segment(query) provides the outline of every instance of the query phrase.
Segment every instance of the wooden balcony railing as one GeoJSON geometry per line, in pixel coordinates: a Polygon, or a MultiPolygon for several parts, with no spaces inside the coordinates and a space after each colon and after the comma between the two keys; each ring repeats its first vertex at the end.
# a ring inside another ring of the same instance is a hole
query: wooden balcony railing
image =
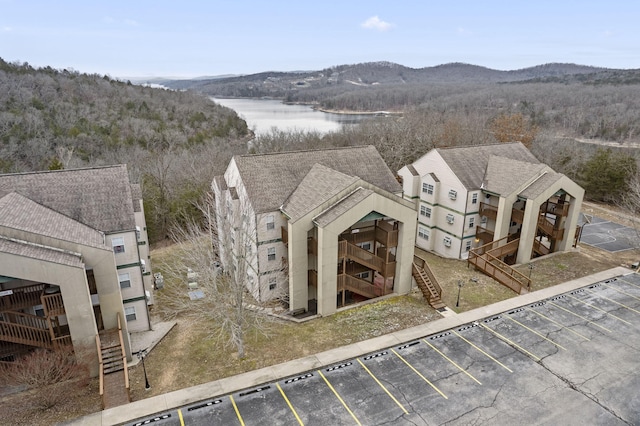
{"type": "Polygon", "coordinates": [[[288,244],[288,229],[286,226],[282,226],[281,229],[281,237],[282,241],[285,245],[288,244]]]}
{"type": "Polygon", "coordinates": [[[53,347],[48,329],[37,328],[4,321],[0,321],[0,339],[4,341],[45,348],[52,349],[53,347]]]}
{"type": "Polygon", "coordinates": [[[64,315],[65,311],[63,299],[61,293],[49,294],[51,295],[43,294],[41,297],[41,302],[45,310],[46,316],[57,316],[64,315]]]}
{"type": "Polygon", "coordinates": [[[337,291],[347,290],[369,298],[373,298],[385,295],[385,288],[376,286],[367,281],[345,274],[340,274],[338,277],[337,291]]]}
{"type": "Polygon", "coordinates": [[[538,240],[534,240],[533,245],[533,251],[542,256],[546,255],[550,253],[550,249],[548,248],[539,241],[538,240]]]}
{"type": "Polygon", "coordinates": [[[554,225],[546,216],[542,215],[538,218],[537,226],[538,224],[538,229],[543,231],[543,233],[547,235],[550,239],[559,240],[563,239],[564,233],[564,228],[556,229],[555,230],[554,225]]]}
{"type": "Polygon", "coordinates": [[[37,284],[18,288],[12,290],[12,294],[0,297],[0,311],[18,310],[36,305],[40,303],[40,297],[45,288],[45,284],[37,284]]]}
{"type": "Polygon", "coordinates": [[[484,241],[485,243],[489,243],[493,240],[494,236],[494,232],[493,231],[486,228],[478,225],[477,227],[476,225],[476,239],[484,241]]]}
{"type": "Polygon", "coordinates": [[[312,255],[317,256],[317,248],[318,244],[316,239],[312,237],[308,237],[307,240],[307,253],[312,255]]]}
{"type": "Polygon", "coordinates": [[[561,204],[551,201],[547,201],[541,205],[540,210],[541,213],[548,213],[563,217],[568,215],[568,211],[570,206],[570,202],[565,202],[561,204]]]}
{"type": "Polygon", "coordinates": [[[398,243],[398,230],[392,225],[385,221],[379,221],[377,226],[375,230],[375,237],[377,241],[387,247],[397,247],[398,243]]]}
{"type": "Polygon", "coordinates": [[[480,216],[486,216],[487,218],[495,220],[497,216],[498,208],[499,207],[491,205],[483,202],[480,202],[480,216]]]}
{"type": "Polygon", "coordinates": [[[356,233],[351,230],[348,230],[340,235],[339,238],[347,241],[353,244],[363,243],[372,241],[376,238],[375,227],[359,228],[356,233]]]}
{"type": "Polygon", "coordinates": [[[522,210],[517,209],[513,208],[511,214],[511,220],[518,223],[522,224],[524,219],[524,211],[522,210]]]}
{"type": "Polygon", "coordinates": [[[317,272],[316,270],[308,270],[308,284],[313,286],[316,287],[317,287],[318,283],[318,279],[317,272]]]}

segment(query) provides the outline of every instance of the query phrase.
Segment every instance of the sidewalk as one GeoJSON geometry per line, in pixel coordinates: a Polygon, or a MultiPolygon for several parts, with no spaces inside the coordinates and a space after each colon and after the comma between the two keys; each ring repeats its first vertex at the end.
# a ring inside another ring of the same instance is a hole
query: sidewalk
{"type": "Polygon", "coordinates": [[[392,346],[434,334],[513,309],[615,277],[632,273],[628,268],[617,267],[541,290],[519,296],[491,305],[479,308],[459,314],[449,314],[444,318],[375,338],[291,361],[211,382],[130,403],[124,407],[118,407],[80,418],[68,423],[72,425],[80,425],[103,426],[124,423],[160,412],[173,410],[187,404],[234,392],[308,371],[360,356],[392,346]]]}
{"type": "Polygon", "coordinates": [[[141,361],[136,354],[143,350],[151,351],[169,332],[176,324],[176,321],[168,321],[164,322],[160,322],[152,324],[152,331],[134,332],[130,334],[132,356],[132,360],[128,364],[129,368],[135,366],[141,361]]]}

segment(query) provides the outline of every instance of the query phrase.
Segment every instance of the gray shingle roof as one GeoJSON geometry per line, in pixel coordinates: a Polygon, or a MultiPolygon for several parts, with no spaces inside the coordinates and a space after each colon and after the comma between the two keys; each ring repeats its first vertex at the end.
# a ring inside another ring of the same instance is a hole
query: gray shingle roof
{"type": "Polygon", "coordinates": [[[501,143],[486,145],[477,145],[465,147],[443,148],[436,148],[437,151],[468,190],[479,189],[482,185],[488,163],[491,156],[498,156],[529,163],[537,164],[541,163],[536,158],[523,144],[517,142],[515,143],[501,143]]]}
{"type": "Polygon", "coordinates": [[[289,152],[260,155],[246,155],[234,157],[236,164],[252,205],[256,213],[275,211],[284,203],[312,168],[314,164],[320,164],[350,176],[357,176],[369,183],[392,193],[401,192],[402,188],[374,146],[355,147],[289,152]]]}
{"type": "Polygon", "coordinates": [[[135,229],[135,221],[131,190],[126,165],[80,169],[10,174],[0,175],[0,196],[14,191],[40,204],[93,228],[107,233],[135,229]]]}
{"type": "Polygon", "coordinates": [[[488,191],[505,197],[517,191],[521,190],[524,184],[531,181],[540,174],[549,167],[542,163],[534,164],[520,161],[504,157],[495,156],[491,155],[489,159],[486,170],[484,181],[484,189],[488,191]]]}
{"type": "Polygon", "coordinates": [[[55,249],[29,243],[10,239],[0,236],[0,253],[7,253],[22,257],[27,257],[43,261],[81,268],[85,268],[80,255],[55,249]]]}
{"type": "Polygon", "coordinates": [[[136,212],[141,212],[142,190],[140,184],[131,184],[131,188],[132,198],[134,210],[136,212]]]}
{"type": "Polygon", "coordinates": [[[552,169],[548,168],[548,171],[542,176],[522,191],[519,195],[525,198],[530,199],[536,199],[539,195],[550,187],[556,182],[562,179],[564,176],[563,174],[555,172],[552,169]]]}
{"type": "Polygon", "coordinates": [[[292,193],[283,205],[283,212],[289,216],[291,222],[295,222],[303,216],[316,208],[332,197],[336,196],[343,189],[360,180],[357,177],[349,176],[319,164],[314,164],[309,172],[292,193]]]}
{"type": "Polygon", "coordinates": [[[337,202],[328,209],[317,216],[314,220],[319,227],[325,227],[351,209],[369,196],[375,192],[373,190],[360,187],[346,197],[337,202]]]}
{"type": "Polygon", "coordinates": [[[95,247],[105,247],[103,234],[98,231],[65,216],[39,204],[17,193],[10,193],[0,199],[0,226],[52,237],[57,239],[95,247]]]}

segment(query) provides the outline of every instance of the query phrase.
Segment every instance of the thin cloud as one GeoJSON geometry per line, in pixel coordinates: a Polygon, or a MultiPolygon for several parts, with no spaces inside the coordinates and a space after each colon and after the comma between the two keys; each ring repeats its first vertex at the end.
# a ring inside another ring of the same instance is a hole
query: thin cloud
{"type": "Polygon", "coordinates": [[[390,29],[394,26],[393,24],[382,20],[377,16],[373,16],[365,20],[360,26],[367,29],[371,29],[379,31],[386,31],[390,29]]]}

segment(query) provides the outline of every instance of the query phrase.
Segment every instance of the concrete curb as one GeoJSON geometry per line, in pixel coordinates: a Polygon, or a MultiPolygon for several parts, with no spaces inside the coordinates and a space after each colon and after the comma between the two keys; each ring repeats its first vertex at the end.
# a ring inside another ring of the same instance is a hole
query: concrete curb
{"type": "Polygon", "coordinates": [[[282,378],[295,375],[370,353],[454,328],[494,315],[543,300],[621,275],[630,274],[634,272],[624,267],[617,267],[541,290],[514,297],[507,300],[483,307],[378,337],[272,366],[142,400],[83,417],[67,424],[78,425],[112,425],[127,422],[160,412],[173,410],[187,404],[232,393],[268,382],[276,381],[282,378]]]}

